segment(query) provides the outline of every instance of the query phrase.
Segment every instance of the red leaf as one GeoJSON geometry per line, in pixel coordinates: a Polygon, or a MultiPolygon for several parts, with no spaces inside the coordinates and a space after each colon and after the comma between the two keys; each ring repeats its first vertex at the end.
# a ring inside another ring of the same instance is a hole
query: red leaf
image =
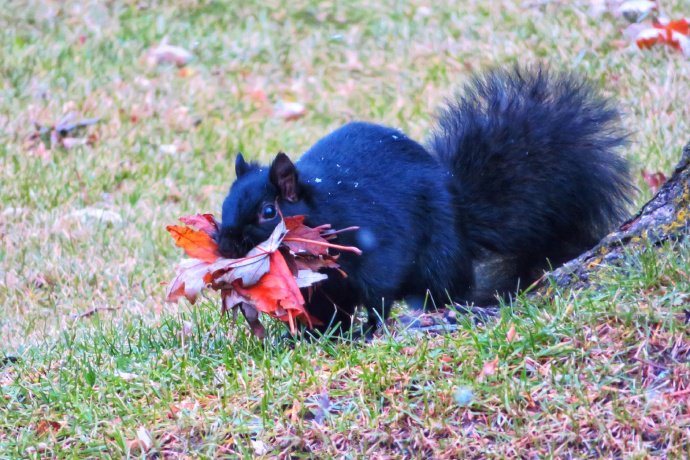
{"type": "Polygon", "coordinates": [[[185,224],[196,228],[200,231],[202,231],[210,235],[214,235],[218,230],[218,224],[213,215],[211,214],[199,214],[195,215],[182,217],[181,216],[179,220],[185,224]]]}
{"type": "Polygon", "coordinates": [[[287,217],[277,225],[269,239],[256,246],[240,259],[225,259],[219,255],[217,245],[213,237],[218,230],[218,223],[211,214],[200,214],[180,218],[181,222],[199,229],[177,226],[166,227],[177,243],[193,259],[186,259],[179,265],[176,276],[167,291],[167,301],[174,301],[184,296],[193,304],[201,291],[208,286],[221,292],[223,303],[223,312],[238,305],[256,336],[261,337],[266,333],[258,319],[258,311],[289,323],[292,334],[296,333],[296,320],[311,326],[320,322],[308,314],[300,288],[309,288],[328,277],[317,271],[323,268],[335,269],[345,276],[336,263],[338,256],[328,255],[328,248],[361,253],[357,248],[332,244],[328,240],[335,238],[338,233],[357,229],[353,227],[332,232],[328,223],[312,229],[304,224],[304,216],[287,217]]]}
{"type": "Polygon", "coordinates": [[[166,229],[175,240],[176,245],[184,249],[187,255],[193,258],[201,260],[209,263],[213,263],[220,257],[218,250],[217,244],[209,234],[201,231],[194,230],[188,227],[176,226],[167,226],[166,229]]]}
{"type": "Polygon", "coordinates": [[[328,241],[321,237],[319,229],[312,228],[304,225],[304,216],[285,217],[285,222],[288,232],[283,240],[284,244],[288,246],[290,250],[296,253],[307,252],[316,255],[324,255],[328,254],[328,241]]]}
{"type": "Polygon", "coordinates": [[[636,43],[640,49],[649,48],[658,43],[666,44],[680,51],[686,56],[690,57],[690,24],[687,19],[682,19],[675,21],[661,22],[657,21],[652,24],[653,27],[645,29],[638,33],[636,37],[636,43]]]}
{"type": "Polygon", "coordinates": [[[690,23],[687,19],[683,18],[683,19],[668,22],[665,26],[659,23],[653,25],[656,27],[663,28],[667,30],[675,31],[684,35],[690,35],[690,23]]]}
{"type": "Polygon", "coordinates": [[[270,255],[271,270],[264,275],[256,285],[246,288],[239,286],[235,286],[235,290],[252,301],[256,309],[279,319],[289,322],[291,333],[296,333],[295,319],[308,322],[310,328],[319,323],[308,314],[304,307],[304,299],[281,253],[277,251],[270,255]]]}
{"type": "MultiPolygon", "coordinates": [[[[313,228],[304,225],[304,215],[300,215],[285,218],[285,224],[288,232],[282,242],[289,247],[292,252],[301,253],[305,252],[316,256],[327,255],[329,248],[352,252],[361,255],[361,251],[357,247],[336,245],[331,243],[321,235],[331,236],[337,233],[330,231],[330,225],[323,225],[313,228]]],[[[346,230],[354,230],[358,227],[351,227],[346,230]]]]}
{"type": "Polygon", "coordinates": [[[645,170],[641,170],[641,174],[644,180],[651,189],[652,193],[656,193],[661,185],[665,183],[667,179],[665,175],[661,172],[650,173],[645,170]]]}

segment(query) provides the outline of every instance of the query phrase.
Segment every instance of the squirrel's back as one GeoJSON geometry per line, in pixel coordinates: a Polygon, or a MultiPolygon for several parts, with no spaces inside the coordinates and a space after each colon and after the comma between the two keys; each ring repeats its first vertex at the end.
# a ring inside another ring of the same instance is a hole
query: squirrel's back
{"type": "Polygon", "coordinates": [[[317,142],[296,163],[305,200],[301,208],[286,206],[287,213],[307,214],[308,223],[315,225],[329,222],[334,228],[359,227],[357,233],[341,235],[342,244],[354,244],[364,251],[361,257],[343,253],[339,262],[347,273],[350,289],[361,293],[362,303],[380,303],[383,297],[389,305],[391,300],[410,296],[423,297],[427,289],[443,304],[447,299],[446,291],[456,285],[465,290],[470,283],[469,279],[459,279],[459,273],[466,277],[470,274],[468,257],[462,257],[463,247],[455,228],[454,197],[447,183],[452,175],[419,144],[401,132],[392,128],[365,122],[353,122],[340,127],[317,142]],[[461,263],[468,264],[464,270],[459,269],[461,263]]]}

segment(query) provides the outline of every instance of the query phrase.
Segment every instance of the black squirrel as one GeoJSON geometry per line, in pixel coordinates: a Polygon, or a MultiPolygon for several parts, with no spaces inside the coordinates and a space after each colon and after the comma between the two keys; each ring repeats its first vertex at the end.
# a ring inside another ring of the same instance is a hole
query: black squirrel
{"type": "Polygon", "coordinates": [[[348,330],[356,305],[367,307],[370,330],[387,317],[393,300],[405,299],[414,306],[424,303],[442,306],[450,300],[484,305],[530,284],[548,267],[555,267],[590,248],[624,217],[633,192],[627,162],[614,151],[625,142],[617,111],[586,82],[569,73],[553,73],[541,67],[526,70],[516,67],[510,70],[495,70],[476,78],[441,113],[425,147],[395,129],[365,122],[351,122],[322,138],[294,164],[284,153],[279,153],[269,167],[245,162],[241,154],[236,158],[236,178],[223,204],[221,225],[217,238],[220,253],[227,257],[239,257],[269,236],[282,215],[306,215],[306,225],[330,224],[336,229],[359,225],[357,233],[340,235],[338,243],[357,246],[364,251],[361,256],[344,252],[338,261],[348,276],[333,273],[314,291],[306,306],[309,312],[324,323],[348,330]]]}

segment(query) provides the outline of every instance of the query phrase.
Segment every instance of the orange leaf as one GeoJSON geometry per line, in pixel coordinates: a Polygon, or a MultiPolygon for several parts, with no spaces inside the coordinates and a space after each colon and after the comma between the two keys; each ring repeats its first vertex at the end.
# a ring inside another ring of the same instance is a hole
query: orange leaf
{"type": "Polygon", "coordinates": [[[681,34],[686,35],[690,35],[690,22],[686,19],[679,19],[681,20],[672,21],[668,22],[665,26],[660,24],[654,24],[655,27],[659,28],[663,28],[670,31],[675,31],[681,34]]]}
{"type": "Polygon", "coordinates": [[[497,356],[494,360],[485,362],[481,371],[477,379],[479,382],[484,381],[485,377],[493,375],[496,373],[499,360],[497,356]]]}
{"type": "Polygon", "coordinates": [[[188,227],[176,226],[167,226],[166,229],[175,240],[176,245],[184,249],[187,255],[193,258],[201,260],[210,263],[215,262],[219,257],[217,244],[210,235],[204,232],[195,230],[188,227]]]}
{"type": "Polygon", "coordinates": [[[682,19],[675,21],[671,21],[662,23],[657,21],[652,24],[653,27],[642,30],[636,37],[636,42],[639,48],[649,48],[658,43],[664,43],[682,52],[687,56],[690,56],[690,24],[687,19],[682,19]]]}
{"type": "Polygon", "coordinates": [[[291,333],[296,333],[295,319],[307,322],[311,328],[316,322],[306,311],[304,307],[304,299],[281,253],[277,251],[270,254],[270,271],[263,276],[258,283],[247,288],[240,286],[234,286],[236,291],[241,295],[250,298],[256,309],[284,321],[289,322],[291,333]]]}

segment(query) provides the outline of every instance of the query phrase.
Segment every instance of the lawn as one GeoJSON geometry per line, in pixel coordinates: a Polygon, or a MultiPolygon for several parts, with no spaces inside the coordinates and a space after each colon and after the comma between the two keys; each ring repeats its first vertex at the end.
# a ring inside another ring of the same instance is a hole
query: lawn
{"type": "MultiPolygon", "coordinates": [[[[601,91],[619,102],[631,140],[624,153],[633,166],[641,205],[653,195],[639,171],[670,173],[690,135],[690,61],[669,47],[640,51],[623,35],[625,19],[593,10],[594,1],[509,1],[317,2],[313,0],[222,2],[123,1],[95,2],[8,0],[0,15],[0,458],[202,457],[361,458],[611,457],[615,458],[682,457],[690,455],[690,339],[687,321],[690,298],[690,242],[632,252],[623,266],[603,269],[590,290],[558,293],[551,300],[518,299],[503,308],[499,317],[481,324],[465,316],[456,331],[436,335],[385,331],[372,342],[283,341],[284,325],[270,323],[265,342],[251,337],[242,321],[237,326],[220,317],[217,298],[191,305],[164,303],[164,287],[181,255],[164,229],[180,216],[203,211],[217,213],[233,177],[234,155],[241,150],[247,158],[266,161],[281,149],[295,158],[318,138],[351,119],[365,119],[395,126],[422,141],[429,131],[435,109],[475,72],[497,65],[544,62],[588,76],[601,91]],[[192,59],[183,67],[153,63],[149,50],[164,41],[190,51],[192,59]],[[48,129],[72,111],[77,119],[99,119],[62,140],[48,129]],[[304,115],[293,119],[284,112],[302,104],[304,115]]],[[[674,18],[690,16],[686,0],[662,1],[663,12],[674,18]]]]}

